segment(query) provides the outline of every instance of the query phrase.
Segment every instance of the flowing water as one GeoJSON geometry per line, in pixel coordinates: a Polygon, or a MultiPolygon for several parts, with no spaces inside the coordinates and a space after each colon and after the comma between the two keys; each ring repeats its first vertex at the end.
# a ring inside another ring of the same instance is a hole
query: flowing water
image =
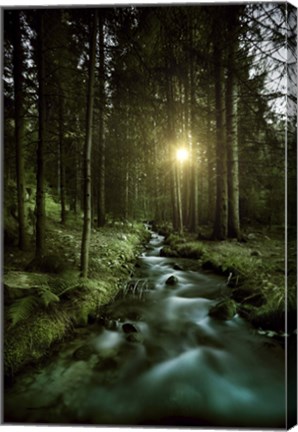
{"type": "Polygon", "coordinates": [[[134,281],[130,282],[122,294],[105,312],[105,318],[90,327],[74,340],[67,343],[44,367],[19,375],[13,386],[5,390],[5,422],[73,424],[191,426],[254,427],[285,428],[285,396],[284,351],[277,343],[259,334],[238,316],[228,321],[218,321],[208,316],[209,308],[227,294],[225,280],[220,277],[195,271],[190,260],[159,257],[159,252],[164,238],[153,233],[147,249],[140,258],[134,281]],[[178,279],[172,286],[165,283],[171,275],[178,279]]]}

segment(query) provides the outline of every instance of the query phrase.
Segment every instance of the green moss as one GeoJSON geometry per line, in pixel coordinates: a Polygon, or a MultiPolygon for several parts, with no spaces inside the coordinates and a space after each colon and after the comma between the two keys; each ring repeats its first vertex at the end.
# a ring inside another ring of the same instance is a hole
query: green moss
{"type": "Polygon", "coordinates": [[[35,319],[22,324],[5,332],[4,345],[4,372],[6,376],[12,375],[20,370],[24,365],[34,362],[44,356],[54,342],[56,342],[62,338],[67,330],[70,326],[70,321],[66,314],[61,313],[60,317],[56,314],[50,314],[40,313],[35,315],[35,319]]]}
{"type": "Polygon", "coordinates": [[[50,348],[52,344],[57,342],[63,338],[73,327],[80,326],[86,326],[90,315],[98,316],[100,307],[107,304],[112,301],[118,291],[117,280],[110,277],[106,280],[97,281],[93,280],[80,280],[76,286],[76,290],[72,294],[71,298],[59,303],[51,312],[40,311],[34,318],[24,322],[12,328],[8,328],[5,333],[4,358],[4,364],[5,374],[9,375],[17,372],[28,363],[34,362],[43,357],[50,348]]]}
{"type": "MultiPolygon", "coordinates": [[[[79,259],[81,236],[80,229],[71,230],[53,222],[47,226],[51,233],[51,240],[50,247],[56,252],[61,250],[61,259],[63,263],[70,254],[75,254],[74,267],[61,274],[52,273],[57,268],[46,268],[52,272],[46,274],[36,273],[23,273],[35,287],[35,291],[30,294],[39,296],[39,285],[60,298],[60,302],[56,302],[50,307],[36,310],[28,319],[11,327],[6,315],[5,319],[4,354],[4,370],[6,376],[16,373],[32,362],[38,361],[50,351],[53,345],[62,340],[76,326],[86,325],[90,316],[96,317],[99,313],[99,309],[113,300],[132,270],[134,261],[139,254],[143,242],[148,239],[148,233],[142,224],[120,227],[119,230],[104,228],[92,233],[90,249],[90,270],[89,279],[79,279],[79,259]]],[[[15,281],[21,282],[18,275],[15,281]]]]}
{"type": "Polygon", "coordinates": [[[205,253],[206,251],[204,245],[200,242],[188,242],[184,243],[177,246],[177,249],[179,256],[187,258],[198,259],[202,257],[205,253]]]}
{"type": "Polygon", "coordinates": [[[209,312],[209,315],[214,318],[218,320],[230,320],[235,316],[236,312],[236,304],[233,300],[229,299],[225,299],[223,300],[212,307],[211,308],[209,312]]]}
{"type": "Polygon", "coordinates": [[[184,241],[184,239],[180,236],[178,234],[172,233],[168,235],[165,240],[165,243],[171,247],[173,249],[177,247],[180,243],[184,241]]]}

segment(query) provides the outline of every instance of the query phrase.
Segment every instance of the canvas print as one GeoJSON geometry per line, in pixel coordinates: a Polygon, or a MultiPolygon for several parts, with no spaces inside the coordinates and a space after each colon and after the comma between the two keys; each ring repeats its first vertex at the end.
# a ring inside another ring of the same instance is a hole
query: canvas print
{"type": "Polygon", "coordinates": [[[3,252],[3,389],[2,423],[27,424],[201,428],[288,429],[297,423],[296,181],[296,91],[297,9],[288,2],[241,3],[72,6],[2,8],[3,30],[3,210],[2,214],[3,252]]]}

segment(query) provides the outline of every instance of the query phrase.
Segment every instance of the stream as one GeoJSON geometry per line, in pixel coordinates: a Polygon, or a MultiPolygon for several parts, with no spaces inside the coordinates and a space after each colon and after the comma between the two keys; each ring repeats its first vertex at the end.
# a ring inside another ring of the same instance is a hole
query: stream
{"type": "Polygon", "coordinates": [[[4,405],[4,421],[16,423],[84,424],[103,425],[201,426],[206,427],[285,428],[285,354],[280,345],[271,339],[259,334],[250,325],[237,315],[230,321],[220,321],[208,316],[208,310],[228,293],[226,282],[221,276],[198,272],[191,260],[160,257],[164,237],[152,232],[151,241],[139,259],[134,277],[112,305],[106,306],[104,318],[85,329],[73,340],[64,343],[59,353],[54,354],[45,365],[23,373],[17,377],[13,385],[5,390],[4,405]],[[168,284],[171,276],[177,278],[173,284],[168,284]]]}

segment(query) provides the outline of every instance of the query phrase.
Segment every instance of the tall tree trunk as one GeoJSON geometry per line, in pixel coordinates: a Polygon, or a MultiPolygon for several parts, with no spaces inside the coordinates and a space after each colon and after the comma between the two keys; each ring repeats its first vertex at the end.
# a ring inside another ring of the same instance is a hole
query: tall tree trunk
{"type": "Polygon", "coordinates": [[[220,240],[227,238],[228,207],[227,204],[227,159],[225,138],[224,131],[223,99],[224,76],[222,53],[221,46],[222,42],[221,38],[223,34],[219,25],[215,30],[214,55],[214,68],[215,90],[216,129],[216,208],[213,232],[213,238],[220,240]]]}
{"type": "MultiPolygon", "coordinates": [[[[192,173],[191,204],[190,230],[195,233],[198,228],[199,220],[198,212],[199,208],[199,180],[198,176],[197,147],[197,141],[195,135],[195,130],[194,126],[195,122],[195,103],[196,105],[195,97],[196,93],[195,76],[194,65],[192,55],[189,59],[190,69],[190,117],[191,133],[192,155],[192,164],[191,169],[192,173]]],[[[194,30],[190,29],[190,41],[192,47],[193,45],[193,31],[194,30]]]]}
{"type": "Polygon", "coordinates": [[[208,174],[208,206],[207,215],[208,221],[214,221],[215,200],[216,190],[214,178],[215,175],[214,170],[214,161],[215,157],[214,152],[213,138],[211,132],[211,118],[212,114],[211,109],[211,91],[210,84],[208,84],[207,95],[207,134],[206,132],[207,144],[208,174]]]}
{"type": "Polygon", "coordinates": [[[23,52],[21,40],[20,11],[15,10],[13,13],[14,28],[13,37],[13,72],[15,101],[15,133],[16,155],[16,166],[17,188],[18,214],[18,245],[21,250],[24,250],[26,246],[26,229],[25,206],[25,186],[24,163],[24,151],[23,147],[24,137],[24,106],[23,83],[23,77],[22,73],[23,67],[23,52]]]}
{"type": "Polygon", "coordinates": [[[176,183],[177,197],[178,217],[178,226],[179,234],[182,235],[183,233],[183,215],[182,196],[182,167],[180,163],[176,165],[176,183]]]}
{"type": "Polygon", "coordinates": [[[227,98],[226,105],[227,113],[226,111],[227,118],[226,122],[227,126],[227,139],[228,161],[228,236],[234,238],[240,238],[240,229],[239,206],[239,179],[238,156],[237,115],[237,86],[233,79],[229,78],[229,73],[228,71],[227,82],[227,98]]]}
{"type": "Polygon", "coordinates": [[[152,169],[154,173],[154,209],[155,207],[154,215],[154,219],[159,222],[162,220],[161,201],[160,199],[161,195],[161,185],[160,183],[161,181],[159,173],[159,162],[158,147],[158,143],[156,135],[156,124],[154,124],[154,130],[153,128],[154,138],[154,149],[153,158],[152,169]]]}
{"type": "MultiPolygon", "coordinates": [[[[187,15],[186,24],[186,29],[187,41],[189,44],[189,53],[186,54],[185,64],[184,83],[185,97],[184,101],[185,123],[185,129],[184,140],[186,144],[189,151],[190,155],[192,155],[192,133],[191,110],[191,98],[193,97],[192,93],[191,82],[191,64],[192,56],[190,53],[192,46],[192,38],[191,34],[192,30],[190,26],[190,19],[187,15]]],[[[192,185],[192,171],[189,166],[185,171],[184,179],[185,191],[184,219],[185,226],[190,226],[191,209],[192,199],[191,191],[192,185]]]]}
{"type": "Polygon", "coordinates": [[[100,96],[99,129],[99,139],[100,159],[99,164],[100,170],[99,177],[98,200],[98,217],[97,215],[98,226],[104,226],[106,218],[105,211],[105,145],[104,122],[105,92],[104,85],[105,81],[104,56],[104,20],[101,13],[100,17],[99,34],[99,92],[100,96]]]}
{"type": "Polygon", "coordinates": [[[128,220],[129,218],[129,196],[130,192],[129,187],[130,180],[129,171],[129,163],[127,160],[126,164],[125,173],[125,192],[124,199],[125,197],[124,210],[124,216],[125,220],[128,220]]]}
{"type": "Polygon", "coordinates": [[[59,168],[60,188],[59,186],[60,193],[61,215],[61,224],[65,225],[66,219],[65,196],[65,168],[64,145],[64,119],[63,115],[64,109],[64,97],[62,89],[60,85],[59,100],[59,168]]]}
{"type": "Polygon", "coordinates": [[[43,256],[45,252],[45,196],[44,185],[45,181],[44,164],[45,135],[46,133],[46,112],[45,89],[45,62],[44,55],[45,51],[44,44],[44,11],[40,10],[38,14],[39,21],[38,36],[38,82],[39,86],[38,95],[39,121],[38,141],[37,150],[37,169],[36,178],[37,182],[36,193],[36,248],[35,253],[37,259],[43,256]]]}
{"type": "Polygon", "coordinates": [[[81,211],[80,210],[80,182],[79,178],[80,178],[81,167],[79,162],[80,160],[79,148],[79,144],[77,140],[75,140],[74,149],[74,164],[75,168],[74,173],[73,185],[71,189],[71,205],[70,207],[72,211],[76,214],[81,211]]]}
{"type": "MultiPolygon", "coordinates": [[[[237,40],[230,40],[228,46],[227,78],[226,93],[226,123],[227,145],[227,150],[228,158],[227,162],[228,172],[228,236],[234,238],[240,238],[239,202],[239,180],[238,157],[238,145],[237,122],[237,115],[238,93],[237,84],[235,74],[235,49],[237,40]]],[[[236,16],[233,14],[228,17],[228,28],[231,34],[235,35],[236,21],[236,16]]]]}
{"type": "Polygon", "coordinates": [[[94,96],[95,65],[96,57],[96,41],[97,19],[97,12],[95,9],[92,21],[92,15],[90,15],[90,46],[89,69],[89,76],[88,89],[87,104],[86,127],[86,133],[84,153],[84,217],[81,250],[81,277],[88,278],[89,256],[89,251],[91,232],[91,195],[92,191],[91,178],[91,162],[92,140],[93,118],[94,96]]]}
{"type": "MultiPolygon", "coordinates": [[[[171,159],[174,154],[175,133],[174,126],[173,100],[173,86],[172,77],[169,75],[167,77],[167,127],[168,149],[168,153],[171,159]]],[[[175,230],[179,228],[178,200],[177,197],[177,181],[176,160],[173,161],[172,174],[169,180],[172,205],[172,217],[173,227],[175,230]]],[[[168,74],[171,74],[169,65],[167,68],[168,74]]]]}

